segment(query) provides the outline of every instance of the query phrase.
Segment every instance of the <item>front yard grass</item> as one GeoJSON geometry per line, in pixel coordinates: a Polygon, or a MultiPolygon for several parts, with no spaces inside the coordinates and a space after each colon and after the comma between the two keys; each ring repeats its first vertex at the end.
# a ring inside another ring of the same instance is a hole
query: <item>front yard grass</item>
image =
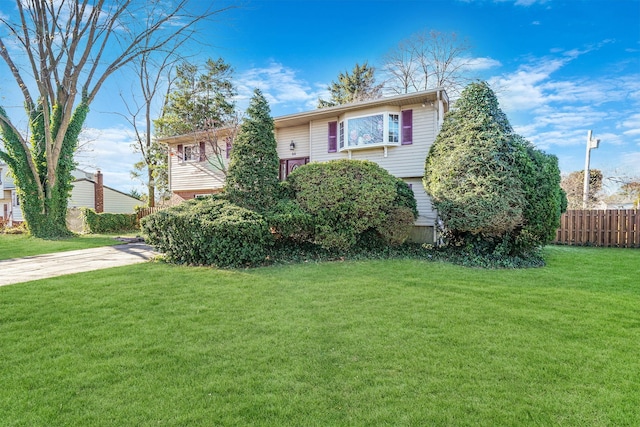
{"type": "Polygon", "coordinates": [[[483,270],[418,260],[364,261],[295,265],[231,271],[150,263],[0,287],[0,425],[7,426],[217,425],[330,426],[386,425],[481,426],[509,425],[629,426],[640,425],[640,252],[636,250],[552,247],[545,249],[548,267],[522,270],[483,270]]]}
{"type": "Polygon", "coordinates": [[[68,239],[52,240],[48,240],[31,237],[24,234],[0,234],[0,260],[44,254],[50,253],[112,245],[123,243],[115,240],[116,234],[112,235],[97,234],[79,235],[68,239]]]}

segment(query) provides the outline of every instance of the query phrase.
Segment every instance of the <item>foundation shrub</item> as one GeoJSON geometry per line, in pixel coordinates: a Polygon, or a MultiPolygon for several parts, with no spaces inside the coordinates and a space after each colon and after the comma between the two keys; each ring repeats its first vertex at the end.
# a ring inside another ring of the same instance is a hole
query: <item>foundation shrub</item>
{"type": "Polygon", "coordinates": [[[166,261],[173,263],[195,265],[211,265],[219,267],[233,267],[254,266],[263,263],[267,255],[267,250],[274,242],[266,221],[263,216],[253,211],[237,206],[222,198],[216,197],[191,200],[178,206],[157,212],[142,219],[141,223],[147,242],[165,254],[166,261]]]}
{"type": "Polygon", "coordinates": [[[292,202],[288,202],[294,212],[300,211],[308,215],[305,228],[309,233],[306,239],[328,250],[346,251],[358,244],[376,241],[370,237],[359,239],[364,232],[374,230],[387,244],[396,245],[404,242],[417,215],[415,198],[409,186],[373,162],[356,160],[337,160],[328,162],[308,164],[297,169],[288,177],[285,194],[291,197],[292,202]]]}

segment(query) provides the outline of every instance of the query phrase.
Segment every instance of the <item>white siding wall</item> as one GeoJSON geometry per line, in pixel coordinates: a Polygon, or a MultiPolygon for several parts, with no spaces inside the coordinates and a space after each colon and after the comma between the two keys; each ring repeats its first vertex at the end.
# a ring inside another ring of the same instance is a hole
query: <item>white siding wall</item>
{"type": "Polygon", "coordinates": [[[435,110],[430,107],[422,107],[420,104],[402,109],[413,109],[413,143],[409,145],[403,145],[387,148],[387,157],[384,157],[384,152],[383,148],[379,148],[368,150],[352,150],[352,159],[357,159],[374,161],[394,175],[401,178],[410,178],[423,176],[424,172],[424,164],[429,150],[436,136],[436,117],[435,110]]]}
{"type": "MultiPolygon", "coordinates": [[[[180,161],[177,151],[177,144],[170,147],[172,154],[169,158],[170,187],[172,191],[206,190],[207,189],[219,189],[223,187],[225,175],[221,171],[216,169],[208,159],[202,162],[194,161],[180,161]]],[[[213,148],[206,144],[207,156],[213,157],[213,148]]],[[[225,166],[229,164],[224,151],[222,151],[222,156],[225,166]]],[[[226,147],[220,146],[224,150],[226,147]]]]}
{"type": "Polygon", "coordinates": [[[94,191],[95,187],[93,182],[82,180],[73,183],[73,189],[70,197],[68,201],[68,208],[81,208],[79,207],[95,208],[95,196],[94,191]]]}
{"type": "Polygon", "coordinates": [[[310,156],[310,142],[309,127],[305,125],[295,127],[276,129],[277,150],[279,159],[285,159],[302,157],[306,157],[310,156]],[[290,151],[290,145],[292,141],[295,143],[295,151],[290,151]]]}
{"type": "Polygon", "coordinates": [[[24,220],[22,211],[20,205],[17,204],[18,200],[18,196],[17,195],[16,190],[12,190],[12,197],[13,203],[11,211],[12,211],[12,219],[15,221],[22,221],[24,220]]]}
{"type": "MultiPolygon", "coordinates": [[[[347,152],[342,153],[338,152],[332,153],[328,153],[328,123],[334,121],[339,121],[339,116],[325,120],[313,121],[309,124],[310,142],[311,143],[310,158],[310,162],[323,162],[338,159],[347,158],[347,152]]],[[[337,144],[339,145],[339,133],[337,144]]]]}
{"type": "Polygon", "coordinates": [[[104,212],[109,213],[134,213],[135,206],[143,206],[143,202],[132,197],[109,188],[105,187],[104,190],[104,212]]]}
{"type": "Polygon", "coordinates": [[[418,211],[418,217],[415,224],[419,226],[434,226],[437,215],[433,208],[430,198],[424,189],[421,178],[404,179],[404,181],[411,185],[413,191],[416,199],[418,211]]]}

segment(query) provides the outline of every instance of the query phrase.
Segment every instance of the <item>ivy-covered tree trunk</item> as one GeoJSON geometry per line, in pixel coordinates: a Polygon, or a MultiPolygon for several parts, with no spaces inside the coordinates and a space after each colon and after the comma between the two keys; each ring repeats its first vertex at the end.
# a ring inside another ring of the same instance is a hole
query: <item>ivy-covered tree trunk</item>
{"type": "MultiPolygon", "coordinates": [[[[43,238],[56,238],[65,237],[71,234],[66,225],[67,202],[72,188],[74,162],[73,155],[77,147],[78,137],[88,112],[88,104],[83,101],[75,110],[64,136],[60,151],[56,165],[48,165],[47,152],[55,149],[47,146],[45,116],[50,118],[49,130],[51,134],[49,140],[55,141],[61,125],[61,108],[56,105],[45,115],[42,104],[30,114],[29,132],[31,136],[29,145],[24,145],[14,129],[1,120],[5,152],[0,151],[0,159],[7,163],[13,174],[20,205],[29,231],[33,236],[43,238]]],[[[0,106],[0,115],[6,117],[6,112],[0,106]]]]}

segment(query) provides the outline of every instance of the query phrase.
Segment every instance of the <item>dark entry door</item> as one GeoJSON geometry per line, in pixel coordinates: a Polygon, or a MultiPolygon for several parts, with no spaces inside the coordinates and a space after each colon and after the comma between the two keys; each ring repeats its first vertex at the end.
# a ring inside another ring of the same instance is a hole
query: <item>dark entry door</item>
{"type": "Polygon", "coordinates": [[[295,158],[283,160],[280,160],[280,179],[283,180],[292,172],[298,167],[309,163],[309,157],[303,157],[299,158],[295,158]]]}

